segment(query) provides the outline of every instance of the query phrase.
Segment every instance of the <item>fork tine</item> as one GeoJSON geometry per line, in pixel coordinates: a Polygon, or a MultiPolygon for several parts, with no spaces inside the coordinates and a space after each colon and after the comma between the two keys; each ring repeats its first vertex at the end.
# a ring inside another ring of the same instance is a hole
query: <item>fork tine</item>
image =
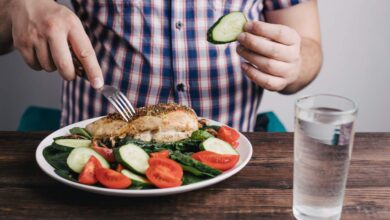
{"type": "Polygon", "coordinates": [[[130,111],[132,114],[133,115],[136,113],[132,105],[124,94],[120,92],[118,92],[119,96],[123,98],[121,99],[124,100],[127,105],[127,106],[130,110],[130,111]]]}
{"type": "Polygon", "coordinates": [[[129,103],[124,95],[120,92],[117,92],[114,94],[116,98],[122,105],[131,117],[134,115],[130,108],[128,104],[129,104],[129,103]]]}
{"type": "Polygon", "coordinates": [[[129,120],[125,114],[124,114],[122,110],[115,101],[115,100],[110,97],[108,97],[108,99],[113,106],[114,104],[114,106],[116,109],[121,115],[124,119],[124,120],[128,122],[129,120]]]}
{"type": "Polygon", "coordinates": [[[126,115],[127,119],[127,121],[129,121],[131,117],[130,113],[128,112],[126,108],[118,97],[114,94],[113,97],[113,99],[119,107],[124,115],[126,115]]]}

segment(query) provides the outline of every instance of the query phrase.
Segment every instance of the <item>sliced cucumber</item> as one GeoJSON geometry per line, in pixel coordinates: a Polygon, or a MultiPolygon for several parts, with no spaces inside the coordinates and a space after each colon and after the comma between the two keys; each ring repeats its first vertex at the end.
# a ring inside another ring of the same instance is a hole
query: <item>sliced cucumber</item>
{"type": "Polygon", "coordinates": [[[134,144],[130,143],[115,149],[114,150],[114,154],[117,161],[127,168],[137,173],[141,174],[145,174],[146,171],[149,166],[149,157],[147,153],[140,147],[134,144]]]}
{"type": "Polygon", "coordinates": [[[237,38],[239,34],[243,32],[244,26],[247,21],[247,19],[245,15],[241,12],[232,12],[230,13],[225,15],[220,18],[219,19],[208,31],[207,36],[207,40],[211,43],[218,44],[222,44],[231,42],[236,41],[237,38]]]}
{"type": "Polygon", "coordinates": [[[150,182],[145,178],[138,175],[126,169],[124,169],[120,172],[124,175],[128,177],[128,178],[132,180],[132,185],[141,186],[151,185],[151,182],[150,182]]]}
{"type": "Polygon", "coordinates": [[[78,127],[73,127],[75,128],[71,128],[69,131],[71,134],[75,134],[80,135],[88,139],[91,139],[92,137],[92,136],[86,129],[78,127]]]}
{"type": "Polygon", "coordinates": [[[220,154],[226,154],[239,155],[239,153],[228,143],[220,139],[211,137],[213,138],[209,138],[203,142],[202,141],[201,148],[201,149],[214,152],[220,154]]]}
{"type": "Polygon", "coordinates": [[[91,140],[79,139],[58,139],[54,141],[53,147],[59,150],[64,151],[70,151],[74,149],[74,148],[85,147],[89,147],[91,143],[91,140]]]}
{"type": "Polygon", "coordinates": [[[67,164],[70,169],[77,173],[80,173],[89,159],[92,155],[96,157],[100,162],[102,166],[102,167],[109,168],[109,163],[99,154],[90,148],[84,147],[80,147],[78,148],[74,148],[69,155],[67,159],[67,164]]]}

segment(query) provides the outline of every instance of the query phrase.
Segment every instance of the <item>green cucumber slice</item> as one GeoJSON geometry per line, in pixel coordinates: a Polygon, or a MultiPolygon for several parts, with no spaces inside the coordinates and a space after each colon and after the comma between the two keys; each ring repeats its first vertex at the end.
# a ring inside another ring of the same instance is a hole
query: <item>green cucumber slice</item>
{"type": "Polygon", "coordinates": [[[125,145],[118,148],[114,149],[114,155],[116,160],[124,166],[129,169],[137,173],[141,174],[145,174],[147,169],[149,166],[149,155],[140,147],[134,144],[130,143],[125,145]]]}
{"type": "Polygon", "coordinates": [[[239,155],[239,153],[228,143],[220,139],[211,137],[213,138],[209,138],[203,142],[202,143],[200,147],[202,147],[200,148],[207,151],[211,151],[220,154],[226,154],[239,155]]]}
{"type": "Polygon", "coordinates": [[[96,157],[104,168],[109,168],[109,163],[99,154],[90,148],[84,147],[80,147],[78,148],[74,148],[69,155],[67,159],[67,164],[70,169],[77,173],[81,173],[82,170],[89,159],[92,155],[96,157]]]}
{"type": "Polygon", "coordinates": [[[74,149],[75,148],[85,147],[89,147],[91,144],[91,140],[79,139],[56,139],[58,140],[54,140],[54,142],[53,147],[59,150],[64,151],[70,151],[74,149]]]}
{"type": "Polygon", "coordinates": [[[151,182],[150,182],[145,178],[138,175],[126,169],[124,169],[120,172],[127,177],[132,180],[132,185],[138,185],[136,186],[146,185],[151,185],[151,182]]]}
{"type": "Polygon", "coordinates": [[[247,21],[247,19],[245,15],[241,12],[232,12],[223,16],[210,28],[209,29],[207,33],[207,39],[210,43],[217,44],[222,44],[231,42],[236,41],[237,38],[239,34],[243,32],[244,26],[247,21]]]}

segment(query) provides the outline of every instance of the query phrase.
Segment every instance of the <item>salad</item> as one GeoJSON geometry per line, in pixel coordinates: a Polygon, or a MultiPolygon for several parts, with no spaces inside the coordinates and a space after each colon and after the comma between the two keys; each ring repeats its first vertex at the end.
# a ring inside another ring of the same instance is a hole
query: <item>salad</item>
{"type": "Polygon", "coordinates": [[[56,174],[66,179],[82,184],[115,189],[140,189],[167,188],[190,184],[212,178],[236,166],[239,161],[240,156],[236,149],[239,145],[238,141],[240,134],[235,130],[227,126],[211,126],[206,124],[193,132],[189,138],[170,143],[159,143],[143,141],[129,136],[114,139],[95,139],[85,128],[75,127],[69,130],[69,135],[54,138],[53,143],[42,151],[45,159],[55,170],[56,174]]]}

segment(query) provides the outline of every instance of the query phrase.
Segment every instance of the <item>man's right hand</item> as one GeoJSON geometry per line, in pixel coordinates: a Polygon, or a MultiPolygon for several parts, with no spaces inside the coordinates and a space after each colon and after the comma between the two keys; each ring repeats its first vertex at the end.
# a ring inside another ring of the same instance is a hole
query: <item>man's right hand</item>
{"type": "Polygon", "coordinates": [[[93,87],[97,89],[102,87],[104,83],[102,73],[93,48],[89,39],[78,17],[69,9],[51,0],[13,0],[9,2],[10,18],[12,25],[12,35],[14,47],[19,50],[27,64],[32,68],[36,70],[43,69],[48,72],[57,70],[65,80],[73,80],[76,76],[69,46],[70,46],[82,64],[93,87]]]}

